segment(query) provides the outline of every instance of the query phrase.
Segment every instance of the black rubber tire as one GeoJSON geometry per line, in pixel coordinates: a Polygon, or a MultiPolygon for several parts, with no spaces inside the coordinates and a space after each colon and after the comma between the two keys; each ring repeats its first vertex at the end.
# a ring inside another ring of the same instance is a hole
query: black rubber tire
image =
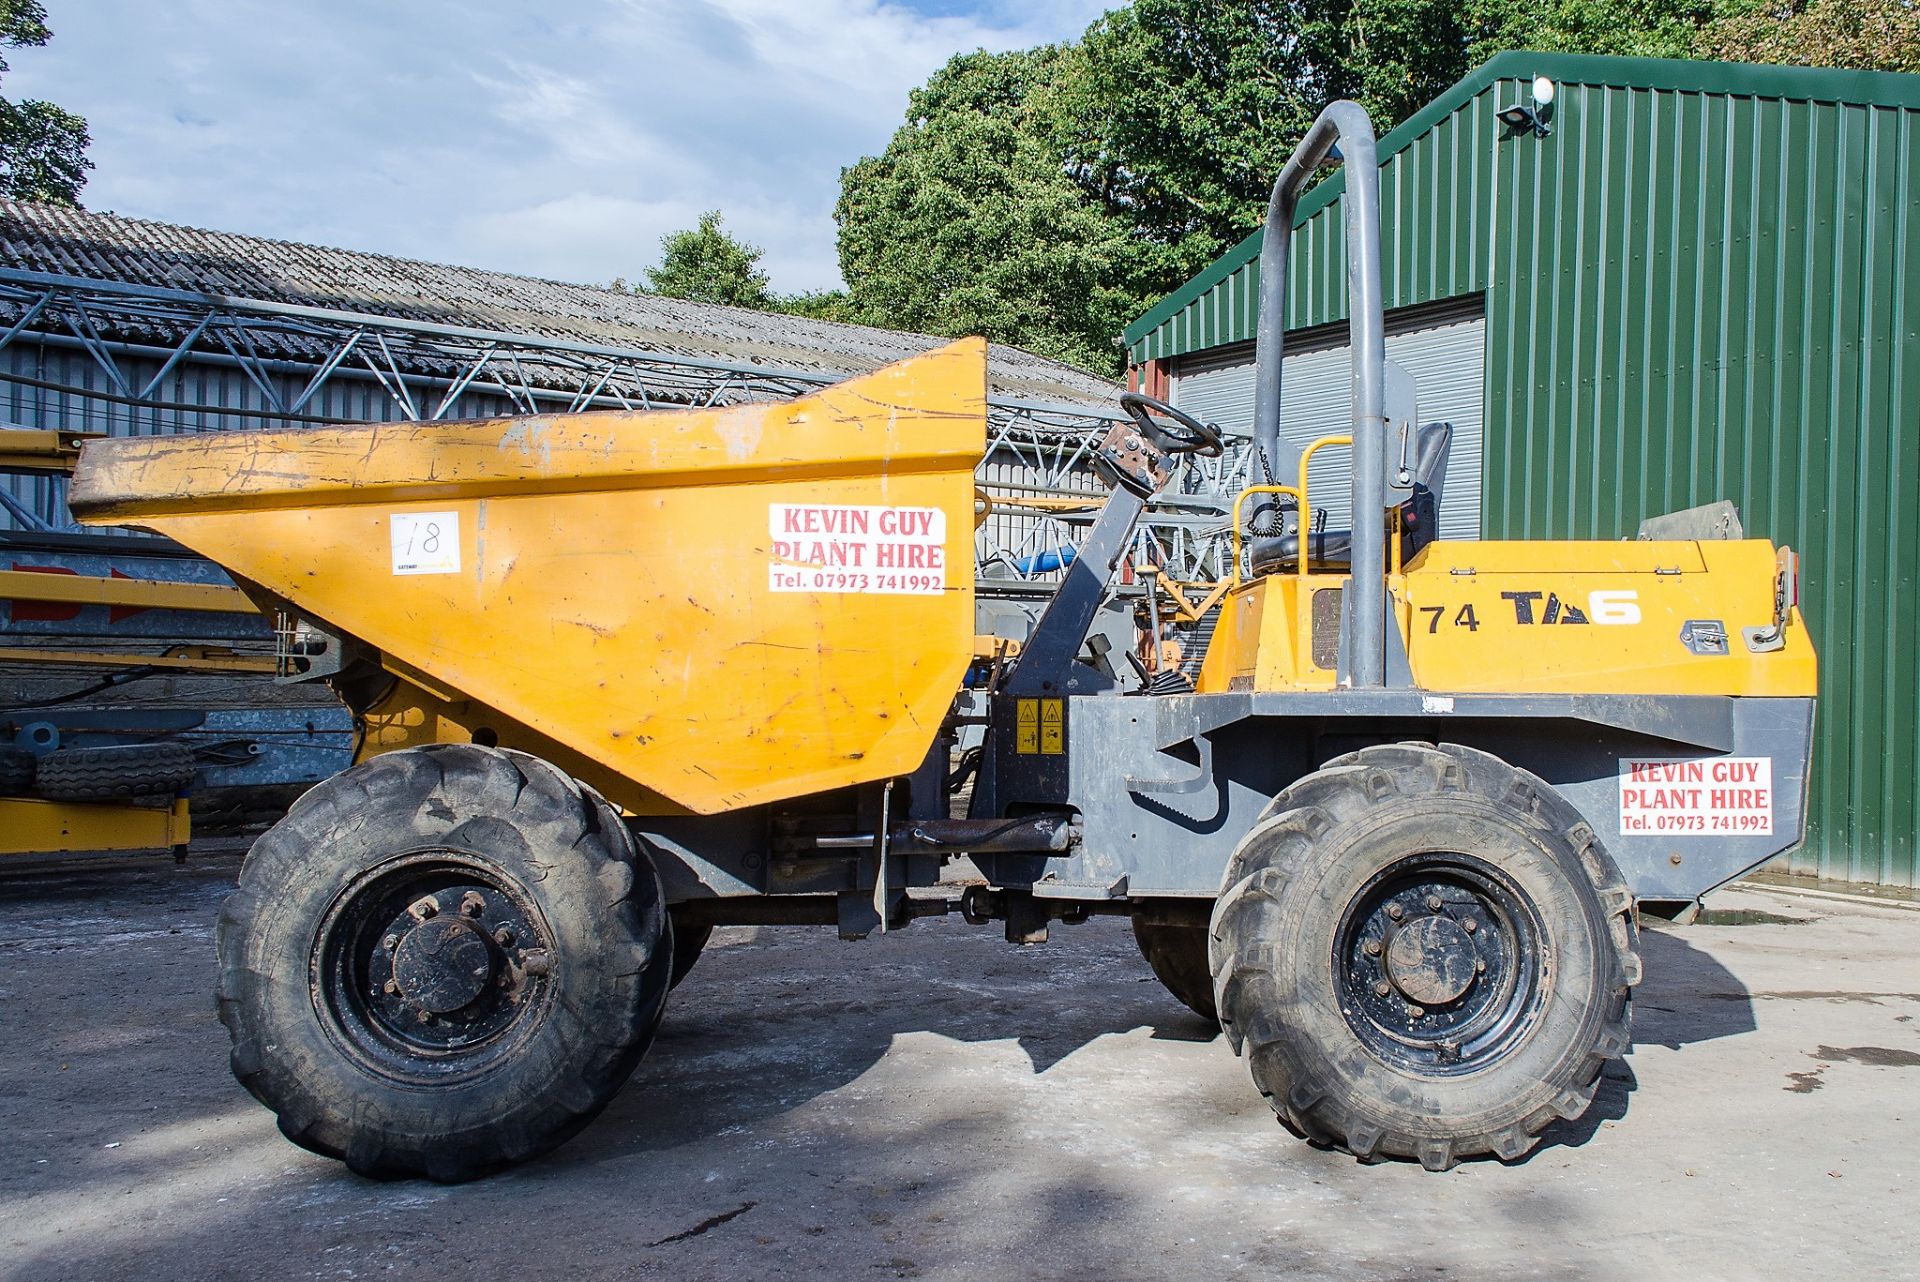
{"type": "Polygon", "coordinates": [[[710,924],[690,925],[681,920],[676,913],[674,917],[672,963],[670,987],[677,988],[699,959],[715,928],[710,924]]]}
{"type": "Polygon", "coordinates": [[[1136,914],[1132,920],[1135,939],[1141,953],[1158,979],[1173,996],[1206,1021],[1217,1024],[1218,1019],[1208,958],[1209,931],[1205,926],[1154,922],[1136,914]]]}
{"type": "Polygon", "coordinates": [[[520,753],[471,745],[440,745],[383,754],[311,788],[253,847],[217,924],[218,1011],[232,1038],[232,1071],[253,1095],[276,1113],[286,1137],[370,1177],[464,1181],[550,1150],[575,1134],[614,1097],[645,1052],[662,1016],[672,958],[671,925],[654,865],[607,802],[546,762],[520,753]],[[331,926],[418,860],[451,859],[518,899],[552,966],[518,972],[527,994],[493,1002],[510,1022],[499,1035],[434,1057],[389,1036],[367,1051],[367,1019],[342,1014],[356,998],[328,998],[329,958],[359,935],[331,926]]]}
{"type": "Polygon", "coordinates": [[[25,796],[30,790],[36,774],[37,758],[30,750],[13,745],[0,745],[0,796],[25,796]]]}
{"type": "Polygon", "coordinates": [[[54,801],[110,801],[173,796],[191,785],[196,767],[192,748],[182,743],[162,742],[148,744],[58,749],[38,761],[33,787],[40,796],[54,801]]]}
{"type": "Polygon", "coordinates": [[[1577,1118],[1590,1106],[1605,1064],[1629,1049],[1630,989],[1641,977],[1630,891],[1590,827],[1547,783],[1490,755],[1455,745],[1395,744],[1350,753],[1287,788],[1235,851],[1211,922],[1210,959],[1223,1028],[1281,1121],[1301,1136],[1370,1159],[1401,1156],[1442,1171],[1461,1158],[1489,1152],[1509,1161],[1523,1156],[1552,1121],[1577,1118]],[[1341,995],[1342,923],[1395,868],[1460,851],[1496,871],[1528,904],[1542,944],[1530,962],[1515,962],[1516,983],[1532,983],[1534,1008],[1494,1042],[1486,1062],[1446,1074],[1393,1063],[1357,1033],[1355,989],[1341,995]]]}

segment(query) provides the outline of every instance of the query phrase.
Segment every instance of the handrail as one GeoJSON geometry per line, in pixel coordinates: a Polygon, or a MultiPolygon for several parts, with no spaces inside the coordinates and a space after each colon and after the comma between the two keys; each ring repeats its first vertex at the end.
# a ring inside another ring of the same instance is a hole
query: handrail
{"type": "MultiPolygon", "coordinates": [[[[1248,498],[1257,494],[1271,494],[1292,496],[1304,511],[1304,501],[1300,490],[1290,485],[1252,485],[1239,492],[1235,499],[1232,510],[1232,563],[1233,585],[1237,588],[1242,583],[1241,568],[1243,557],[1243,539],[1242,506],[1248,498]]],[[[1300,563],[1303,568],[1306,560],[1302,557],[1300,563]]]]}
{"type": "Polygon", "coordinates": [[[1319,437],[1307,445],[1300,455],[1296,486],[1274,485],[1258,485],[1245,488],[1236,496],[1232,511],[1233,584],[1237,587],[1241,581],[1240,568],[1242,560],[1243,535],[1242,508],[1248,497],[1260,494],[1293,496],[1302,517],[1296,572],[1303,577],[1307,572],[1307,539],[1309,532],[1305,524],[1310,514],[1308,466],[1313,454],[1325,447],[1353,445],[1353,436],[1340,434],[1319,437]]]}
{"type": "Polygon", "coordinates": [[[1304,522],[1312,511],[1307,501],[1308,483],[1308,466],[1311,456],[1322,447],[1343,445],[1352,446],[1354,439],[1351,434],[1322,436],[1311,442],[1301,454],[1298,469],[1298,486],[1303,524],[1303,549],[1305,531],[1304,522]]]}

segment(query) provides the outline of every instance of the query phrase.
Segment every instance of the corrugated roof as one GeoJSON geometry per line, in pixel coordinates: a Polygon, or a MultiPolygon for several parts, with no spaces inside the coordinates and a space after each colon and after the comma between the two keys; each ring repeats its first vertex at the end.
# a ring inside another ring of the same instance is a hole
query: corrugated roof
{"type": "MultiPolygon", "coordinates": [[[[837,375],[858,374],[948,341],[923,335],[617,291],[613,289],[197,228],[36,203],[0,200],[0,266],[19,270],[495,331],[705,360],[837,375]]],[[[1005,345],[992,346],[990,379],[994,394],[1021,400],[1110,407],[1121,387],[1100,376],[1005,345]]]]}

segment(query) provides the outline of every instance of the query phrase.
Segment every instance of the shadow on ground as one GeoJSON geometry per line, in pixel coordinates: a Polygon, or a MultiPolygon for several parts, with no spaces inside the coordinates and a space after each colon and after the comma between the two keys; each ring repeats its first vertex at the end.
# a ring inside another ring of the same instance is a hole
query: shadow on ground
{"type": "MultiPolygon", "coordinates": [[[[0,1154],[0,1246],[16,1240],[8,1278],[238,1278],[466,1273],[477,1278],[564,1270],[570,1278],[729,1278],[770,1272],[887,1278],[972,1273],[1040,1278],[1157,1277],[1218,1267],[1312,1278],[1401,1276],[1391,1253],[1327,1249],[1322,1213],[1390,1187],[1449,1216],[1448,1184],[1401,1165],[1371,1169],[1285,1137],[1220,1039],[1153,981],[1123,921],[1057,929],[1050,945],[1014,950],[992,933],[941,920],[861,945],[794,929],[725,930],[673,999],[657,1042],[631,1083],[585,1133],[553,1154],[495,1179],[457,1188],[369,1182],[287,1145],[225,1072],[226,1037],[211,1014],[211,921],[232,867],[142,868],[0,882],[0,1128],[16,1138],[0,1154]],[[1278,1210],[1231,1229],[1189,1227],[1257,1191],[1278,1210]]],[[[1747,991],[1720,964],[1669,931],[1645,933],[1647,980],[1636,1001],[1642,1043],[1674,1047],[1752,1029],[1747,991]]],[[[1636,1078],[1616,1062],[1587,1117],[1551,1128],[1544,1152],[1586,1145],[1604,1123],[1624,1116],[1636,1078]]],[[[1577,1213],[1536,1191],[1508,1207],[1509,1218],[1566,1221],[1577,1213]]],[[[1488,1278],[1531,1273],[1519,1264],[1473,1270],[1488,1278]]]]}

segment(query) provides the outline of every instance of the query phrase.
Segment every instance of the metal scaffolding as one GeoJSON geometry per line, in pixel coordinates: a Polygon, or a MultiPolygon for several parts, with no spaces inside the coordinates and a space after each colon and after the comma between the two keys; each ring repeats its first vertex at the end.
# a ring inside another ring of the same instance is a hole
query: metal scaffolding
{"type": "MultiPolygon", "coordinates": [[[[12,384],[13,418],[22,425],[72,430],[169,431],[210,427],[263,427],[348,421],[429,421],[491,415],[714,406],[791,399],[847,377],[846,372],[772,368],[745,361],[719,361],[662,349],[600,345],[545,335],[485,330],[412,319],[13,269],[0,270],[0,385],[12,384]],[[16,359],[24,346],[64,353],[55,378],[44,377],[46,362],[16,359]],[[238,374],[216,393],[191,373],[212,367],[238,374]]],[[[983,492],[1008,504],[981,524],[976,549],[983,576],[1027,580],[1052,578],[1085,534],[1092,512],[1022,501],[1103,493],[1088,464],[1100,436],[1123,415],[1117,409],[989,396],[989,444],[979,472],[983,492]]],[[[1134,554],[1185,580],[1220,579],[1227,571],[1226,506],[1247,477],[1244,447],[1219,460],[1190,460],[1144,523],[1134,554]]],[[[16,494],[7,505],[18,520],[23,507],[16,494]]]]}

